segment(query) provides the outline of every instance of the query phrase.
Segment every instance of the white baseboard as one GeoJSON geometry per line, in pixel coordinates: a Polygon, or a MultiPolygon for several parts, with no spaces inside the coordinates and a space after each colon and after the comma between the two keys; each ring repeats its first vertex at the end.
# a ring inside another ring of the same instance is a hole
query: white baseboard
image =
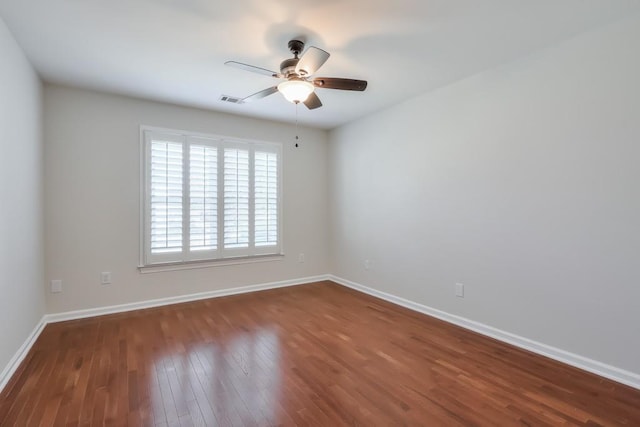
{"type": "Polygon", "coordinates": [[[125,304],[45,315],[7,365],[0,375],[0,393],[15,373],[40,334],[47,324],[52,323],[124,312],[173,304],[226,296],[258,291],[306,284],[330,279],[328,274],[308,277],[232,288],[199,293],[151,300],[125,304]]]}
{"type": "Polygon", "coordinates": [[[204,292],[200,293],[177,296],[103,307],[59,313],[51,314],[45,316],[46,323],[51,323],[85,318],[149,308],[213,298],[286,287],[301,285],[320,281],[329,280],[329,275],[320,275],[296,279],[245,286],[204,292]]]}
{"type": "Polygon", "coordinates": [[[38,323],[22,345],[5,367],[0,375],[0,392],[1,392],[15,373],[33,345],[46,325],[45,316],[38,323]]]}
{"type": "Polygon", "coordinates": [[[519,336],[478,322],[455,315],[396,296],[391,294],[373,289],[368,287],[330,274],[328,279],[336,283],[404,307],[439,319],[490,337],[526,350],[542,355],[555,360],[635,388],[640,390],[640,374],[625,370],[560,349],[519,336]]]}

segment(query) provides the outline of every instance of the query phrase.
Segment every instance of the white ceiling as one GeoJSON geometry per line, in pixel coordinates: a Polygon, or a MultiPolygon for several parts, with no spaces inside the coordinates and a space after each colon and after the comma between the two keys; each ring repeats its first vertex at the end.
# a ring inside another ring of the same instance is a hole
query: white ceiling
{"type": "Polygon", "coordinates": [[[235,105],[219,101],[221,94],[243,97],[275,84],[276,79],[223,66],[226,60],[235,60],[278,71],[279,62],[291,56],[286,43],[291,38],[304,38],[307,42],[330,52],[331,56],[317,75],[369,80],[369,87],[362,93],[318,89],[324,106],[316,110],[299,109],[300,123],[325,128],[331,128],[399,102],[407,97],[432,90],[554,44],[638,10],[640,1],[633,0],[323,0],[0,0],[0,14],[42,78],[47,81],[257,117],[290,122],[295,119],[295,107],[278,94],[250,104],[235,105]]]}

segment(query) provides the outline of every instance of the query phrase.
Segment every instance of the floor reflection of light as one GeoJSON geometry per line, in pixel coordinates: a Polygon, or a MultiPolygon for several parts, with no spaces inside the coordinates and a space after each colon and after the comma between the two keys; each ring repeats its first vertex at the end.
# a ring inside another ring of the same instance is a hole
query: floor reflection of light
{"type": "Polygon", "coordinates": [[[270,328],[260,328],[255,330],[235,330],[216,338],[214,342],[192,344],[182,348],[173,353],[160,355],[155,359],[151,373],[151,402],[156,418],[163,412],[168,423],[188,414],[196,425],[206,422],[214,417],[218,425],[238,425],[269,422],[277,423],[280,406],[281,380],[281,351],[277,330],[270,328]]]}

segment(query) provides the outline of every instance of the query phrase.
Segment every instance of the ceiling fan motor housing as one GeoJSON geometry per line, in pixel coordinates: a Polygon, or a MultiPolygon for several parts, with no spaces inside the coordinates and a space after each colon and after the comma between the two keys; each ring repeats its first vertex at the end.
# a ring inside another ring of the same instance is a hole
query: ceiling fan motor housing
{"type": "Polygon", "coordinates": [[[281,74],[287,78],[294,76],[299,76],[296,72],[296,67],[299,61],[298,57],[294,58],[285,59],[280,65],[280,70],[281,74]]]}
{"type": "Polygon", "coordinates": [[[294,56],[294,58],[290,58],[283,61],[280,65],[280,71],[282,75],[286,78],[295,77],[303,77],[305,73],[301,73],[296,71],[296,67],[299,61],[299,54],[304,50],[305,43],[299,40],[293,39],[288,42],[288,47],[291,52],[294,56]]]}

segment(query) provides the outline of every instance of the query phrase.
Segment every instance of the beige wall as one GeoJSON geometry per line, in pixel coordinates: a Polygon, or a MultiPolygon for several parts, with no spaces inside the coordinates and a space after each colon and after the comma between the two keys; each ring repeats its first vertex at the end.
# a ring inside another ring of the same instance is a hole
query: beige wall
{"type": "Polygon", "coordinates": [[[63,280],[63,292],[47,296],[48,312],[54,313],[85,309],[299,278],[327,273],[327,135],[325,131],[300,128],[301,148],[294,148],[295,127],[283,124],[58,86],[46,85],[44,90],[46,206],[46,278],[63,280]],[[248,264],[146,274],[139,273],[139,192],[140,184],[139,125],[147,125],[238,137],[283,142],[284,246],[285,256],[283,260],[248,264]],[[112,285],[100,285],[100,274],[104,270],[112,273],[112,285]],[[298,253],[305,253],[305,263],[298,263],[298,253]]]}
{"type": "MultiPolygon", "coordinates": [[[[44,294],[42,159],[41,113],[41,85],[37,76],[2,20],[0,19],[0,223],[0,373],[4,370],[45,313],[44,294]]],[[[5,375],[0,375],[1,383],[5,375]]]]}
{"type": "Polygon", "coordinates": [[[636,17],[579,37],[529,57],[411,100],[333,131],[330,135],[330,176],[332,272],[337,276],[564,350],[640,374],[640,84],[640,20],[636,17]],[[454,297],[455,282],[466,285],[465,299],[454,297]],[[364,269],[364,259],[371,260],[371,269],[364,269]]]}

